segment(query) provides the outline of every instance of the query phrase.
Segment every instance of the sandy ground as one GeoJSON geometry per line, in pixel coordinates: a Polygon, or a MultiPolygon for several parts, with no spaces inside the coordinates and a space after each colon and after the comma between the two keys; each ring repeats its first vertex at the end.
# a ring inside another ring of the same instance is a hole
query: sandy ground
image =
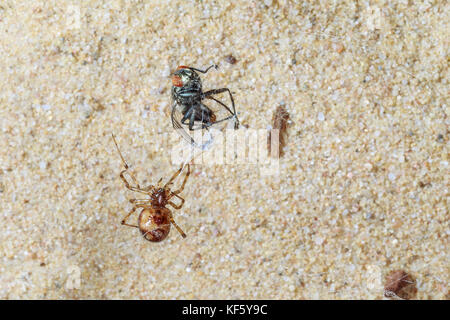
{"type": "Polygon", "coordinates": [[[0,221],[0,298],[201,299],[383,299],[384,277],[392,270],[403,269],[415,279],[416,299],[448,299],[449,266],[448,67],[450,28],[449,5],[444,0],[415,5],[410,1],[360,1],[298,1],[205,1],[21,1],[7,0],[0,2],[0,221]],[[170,160],[170,149],[180,140],[173,132],[167,110],[170,106],[170,73],[182,64],[203,68],[213,63],[221,65],[202,77],[205,89],[227,86],[233,90],[242,130],[267,129],[277,106],[285,105],[291,116],[285,153],[276,176],[262,176],[257,165],[196,165],[183,193],[186,202],[182,210],[174,210],[175,219],[189,236],[183,240],[174,229],[161,244],[144,241],[138,230],[119,225],[122,218],[133,207],[127,200],[135,197],[118,178],[122,166],[111,139],[112,131],[117,135],[122,151],[143,185],[166,179],[178,168],[170,160]],[[225,60],[230,53],[238,60],[234,65],[225,60]]]}

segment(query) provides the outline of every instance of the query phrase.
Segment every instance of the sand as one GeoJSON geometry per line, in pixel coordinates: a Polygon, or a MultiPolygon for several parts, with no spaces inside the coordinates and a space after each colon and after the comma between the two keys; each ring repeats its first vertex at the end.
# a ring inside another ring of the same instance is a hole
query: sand
{"type": "Polygon", "coordinates": [[[417,4],[407,1],[384,2],[322,1],[205,1],[23,1],[5,0],[0,5],[0,219],[0,299],[383,299],[384,277],[393,270],[402,269],[415,279],[416,299],[449,299],[449,231],[448,66],[450,30],[449,4],[444,0],[417,4]],[[221,66],[202,76],[204,89],[228,87],[233,91],[242,130],[268,129],[276,106],[285,105],[290,115],[286,146],[278,175],[262,175],[257,164],[195,165],[182,196],[187,200],[182,210],[173,210],[176,221],[188,235],[184,240],[174,229],[164,242],[152,243],[144,240],[137,229],[121,226],[120,221],[132,207],[128,200],[137,196],[126,189],[119,177],[122,166],[110,136],[115,132],[123,153],[143,186],[168,178],[179,167],[171,162],[171,149],[181,139],[174,133],[166,110],[170,108],[170,74],[179,64],[205,68],[215,62],[221,66]],[[229,54],[236,58],[236,64],[226,62],[229,54]]]}

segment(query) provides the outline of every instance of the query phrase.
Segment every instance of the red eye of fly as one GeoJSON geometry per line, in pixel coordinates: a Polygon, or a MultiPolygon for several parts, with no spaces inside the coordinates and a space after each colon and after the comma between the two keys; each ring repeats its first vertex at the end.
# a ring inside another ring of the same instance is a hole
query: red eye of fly
{"type": "Polygon", "coordinates": [[[183,83],[181,77],[177,75],[173,75],[172,78],[172,82],[173,86],[180,87],[184,86],[183,85],[183,83]]]}
{"type": "Polygon", "coordinates": [[[188,67],[186,66],[180,65],[182,66],[178,66],[177,69],[177,70],[184,69],[188,69],[188,67]]]}

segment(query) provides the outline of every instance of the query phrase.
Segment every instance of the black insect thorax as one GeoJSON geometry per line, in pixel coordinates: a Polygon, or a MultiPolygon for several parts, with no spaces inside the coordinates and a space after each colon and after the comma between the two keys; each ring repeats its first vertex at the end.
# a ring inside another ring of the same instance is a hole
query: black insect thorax
{"type": "Polygon", "coordinates": [[[179,77],[182,82],[182,86],[172,86],[172,96],[179,104],[186,105],[191,105],[202,100],[202,84],[199,75],[195,72],[189,69],[180,69],[175,72],[175,75],[179,77]]]}

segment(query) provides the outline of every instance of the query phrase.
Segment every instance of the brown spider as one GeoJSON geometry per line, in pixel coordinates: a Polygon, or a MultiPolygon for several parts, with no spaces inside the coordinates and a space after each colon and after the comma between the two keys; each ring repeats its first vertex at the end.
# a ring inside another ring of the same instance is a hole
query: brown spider
{"type": "Polygon", "coordinates": [[[148,195],[148,199],[129,199],[134,206],[121,222],[122,225],[138,228],[141,232],[146,240],[153,242],[160,242],[166,238],[170,231],[172,223],[184,239],[186,235],[182,230],[175,222],[171,212],[166,206],[169,205],[176,209],[181,209],[185,201],[179,194],[183,191],[187,180],[190,174],[190,167],[188,163],[187,167],[188,169],[181,187],[177,191],[172,191],[169,187],[173,182],[182,172],[184,164],[180,168],[162,188],[160,184],[162,177],[158,182],[157,186],[150,185],[142,189],[133,174],[129,171],[129,167],[122,154],[119,148],[114,135],[112,135],[115,144],[122,161],[125,169],[120,172],[120,177],[123,181],[128,189],[132,191],[148,195]],[[142,208],[138,220],[138,225],[132,225],[125,222],[138,208],[142,208]],[[126,171],[131,178],[136,186],[131,186],[124,175],[126,171]],[[182,202],[178,205],[169,200],[174,197],[179,198],[182,202]]]}

